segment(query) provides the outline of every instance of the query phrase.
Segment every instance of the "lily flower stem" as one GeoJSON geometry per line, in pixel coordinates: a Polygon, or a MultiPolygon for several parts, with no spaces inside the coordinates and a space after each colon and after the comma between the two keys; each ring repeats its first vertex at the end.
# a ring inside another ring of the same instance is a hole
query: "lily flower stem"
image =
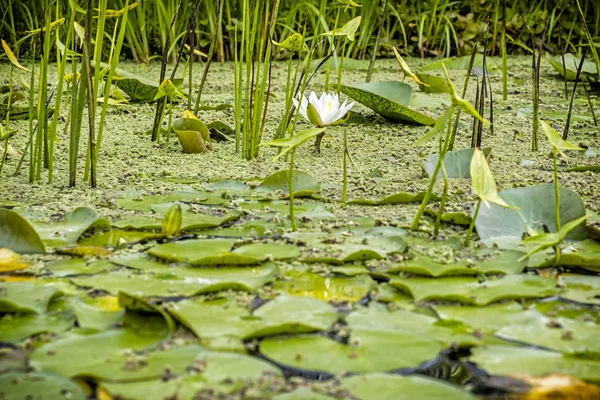
{"type": "Polygon", "coordinates": [[[438,213],[436,217],[434,228],[434,238],[437,238],[439,230],[441,223],[441,219],[444,212],[446,200],[447,200],[448,190],[449,183],[447,173],[444,165],[442,162],[441,168],[443,179],[443,192],[438,213]]]}
{"type": "Polygon", "coordinates": [[[480,208],[482,200],[480,198],[476,206],[475,211],[470,224],[465,238],[464,245],[468,246],[474,227],[480,208]]]}
{"type": "Polygon", "coordinates": [[[347,135],[347,131],[345,128],[343,139],[344,139],[343,144],[344,142],[343,149],[343,175],[342,198],[342,207],[344,208],[346,207],[347,197],[347,162],[348,154],[347,135]]]}
{"type": "Polygon", "coordinates": [[[298,228],[294,212],[294,194],[293,183],[294,167],[295,151],[295,147],[291,152],[290,160],[289,177],[288,187],[289,193],[289,210],[292,229],[294,232],[298,231],[298,228]]]}

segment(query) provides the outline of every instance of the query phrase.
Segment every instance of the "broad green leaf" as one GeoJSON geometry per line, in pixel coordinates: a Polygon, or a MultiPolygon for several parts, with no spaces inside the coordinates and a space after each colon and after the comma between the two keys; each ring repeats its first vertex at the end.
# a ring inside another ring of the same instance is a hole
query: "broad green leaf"
{"type": "Polygon", "coordinates": [[[563,139],[550,124],[549,124],[544,120],[540,121],[542,129],[548,140],[552,146],[564,156],[567,157],[563,150],[569,150],[584,151],[584,149],[573,144],[563,139]]]}
{"type": "Polygon", "coordinates": [[[34,226],[45,244],[53,247],[75,244],[81,235],[88,231],[97,230],[105,230],[110,229],[110,223],[107,219],[99,217],[95,211],[86,207],[79,207],[74,210],[66,213],[61,222],[47,224],[34,222],[34,226]]]}
{"type": "MultiPolygon", "coordinates": [[[[444,165],[448,178],[453,179],[467,179],[471,178],[471,162],[473,158],[474,150],[473,148],[467,148],[456,151],[449,151],[445,153],[444,160],[444,165]]],[[[424,160],[422,165],[428,176],[431,177],[439,160],[439,153],[433,153],[424,160]]],[[[481,150],[484,156],[488,158],[492,148],[489,147],[481,150]]],[[[442,177],[442,171],[438,171],[438,178],[442,177]]]]}
{"type": "Polygon", "coordinates": [[[46,311],[51,300],[56,297],[62,295],[61,291],[51,286],[41,285],[25,282],[0,282],[0,313],[35,313],[40,314],[46,311]]]}
{"type": "Polygon", "coordinates": [[[42,314],[16,314],[18,315],[6,314],[0,318],[0,341],[5,342],[19,342],[31,336],[46,333],[50,333],[59,334],[72,328],[75,323],[75,318],[71,312],[62,310],[64,311],[53,312],[42,314]]]}
{"type": "Polygon", "coordinates": [[[515,209],[515,207],[508,205],[498,194],[495,181],[490,169],[485,154],[477,147],[474,151],[470,166],[470,172],[473,188],[475,192],[489,209],[489,203],[493,203],[503,207],[515,209]]]}
{"type": "MultiPolygon", "coordinates": [[[[481,207],[475,226],[480,239],[487,242],[493,242],[495,238],[512,236],[520,239],[525,233],[531,236],[545,231],[544,227],[551,232],[556,232],[555,203],[554,184],[545,184],[501,191],[499,195],[507,204],[519,208],[519,210],[508,209],[492,204],[489,208],[481,207]]],[[[585,215],[585,209],[583,201],[578,194],[567,188],[560,187],[560,211],[561,225],[564,225],[585,215]]],[[[582,240],[587,237],[585,225],[581,224],[573,229],[565,238],[571,240],[582,240]]]]}
{"type": "Polygon", "coordinates": [[[421,86],[429,87],[427,86],[430,86],[428,84],[421,81],[418,77],[418,76],[413,73],[408,65],[398,52],[395,46],[392,46],[395,55],[401,69],[405,75],[410,77],[413,81],[421,86]]]}
{"type": "Polygon", "coordinates": [[[47,400],[86,400],[88,397],[80,386],[66,377],[48,373],[34,372],[10,372],[0,375],[0,394],[4,400],[19,400],[24,399],[47,400]]]}
{"type": "MultiPolygon", "coordinates": [[[[571,53],[564,54],[566,71],[564,70],[562,60],[560,56],[552,59],[547,60],[555,69],[561,76],[565,77],[565,73],[567,79],[571,81],[575,80],[577,74],[577,70],[581,60],[582,59],[578,58],[571,53]]],[[[597,77],[598,73],[596,65],[593,61],[586,60],[583,64],[582,71],[582,75],[592,77],[597,77]]]]}
{"type": "Polygon", "coordinates": [[[162,195],[133,195],[125,197],[116,201],[117,205],[126,210],[139,211],[144,211],[148,212],[152,210],[152,205],[170,202],[175,202],[175,201],[187,203],[204,203],[208,198],[204,192],[189,191],[191,192],[171,192],[170,194],[162,195]]]}
{"type": "Polygon", "coordinates": [[[9,60],[12,64],[14,66],[26,72],[31,72],[30,70],[23,66],[19,63],[16,57],[6,42],[3,39],[1,40],[2,46],[9,60]]]}
{"type": "MultiPolygon", "coordinates": [[[[584,275],[570,273],[568,274],[561,274],[559,279],[564,288],[560,295],[563,298],[580,303],[587,304],[593,304],[600,305],[600,276],[584,275]]],[[[600,249],[600,244],[598,244],[598,248],[600,249]]]]}
{"type": "Polygon", "coordinates": [[[433,125],[436,121],[427,115],[408,107],[411,100],[412,90],[410,86],[404,83],[396,81],[387,81],[389,82],[365,83],[340,86],[341,91],[353,99],[370,108],[383,117],[392,121],[400,121],[412,124],[421,125],[433,125]]]}
{"type": "Polygon", "coordinates": [[[428,85],[419,85],[421,90],[426,93],[450,93],[451,91],[446,79],[438,76],[421,73],[416,73],[416,75],[420,81],[428,85]]]}
{"type": "Polygon", "coordinates": [[[345,389],[355,397],[360,400],[415,400],[419,399],[428,400],[440,399],[449,400],[474,400],[475,397],[463,389],[440,380],[418,375],[401,376],[394,374],[372,373],[371,374],[355,375],[341,379],[341,387],[345,389]]]}
{"type": "Polygon", "coordinates": [[[346,36],[350,41],[354,41],[356,33],[360,25],[361,21],[361,17],[359,16],[346,23],[342,28],[333,30],[322,34],[322,35],[339,36],[346,36]]]}
{"type": "Polygon", "coordinates": [[[16,212],[6,209],[0,207],[0,247],[8,248],[18,253],[45,253],[45,247],[39,235],[30,223],[16,212]]]}
{"type": "Polygon", "coordinates": [[[207,152],[212,149],[210,133],[206,125],[201,121],[197,119],[185,118],[174,120],[171,128],[175,131],[185,153],[198,153],[207,152]]]}
{"type": "Polygon", "coordinates": [[[274,157],[272,161],[275,161],[292,150],[295,149],[307,141],[325,132],[325,128],[311,128],[287,138],[279,139],[268,142],[261,143],[261,146],[270,146],[284,148],[278,155],[274,157]]]}
{"type": "MultiPolygon", "coordinates": [[[[264,179],[259,186],[257,186],[254,192],[259,193],[275,192],[279,191],[283,192],[285,198],[289,197],[289,170],[285,170],[277,171],[264,179]]],[[[294,170],[292,184],[295,198],[304,197],[308,197],[320,191],[320,183],[312,176],[302,171],[294,170]]]]}
{"type": "Polygon", "coordinates": [[[302,51],[307,51],[308,49],[304,41],[302,34],[298,33],[294,33],[286,38],[283,42],[280,43],[273,40],[273,44],[277,46],[287,50],[294,53],[298,53],[302,51]]]}

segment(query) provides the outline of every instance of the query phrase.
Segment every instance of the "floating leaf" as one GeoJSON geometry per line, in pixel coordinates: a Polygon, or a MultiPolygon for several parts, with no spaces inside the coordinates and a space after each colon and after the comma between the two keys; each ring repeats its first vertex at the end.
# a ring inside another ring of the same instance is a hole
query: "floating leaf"
{"type": "Polygon", "coordinates": [[[45,253],[45,247],[36,230],[32,227],[28,221],[15,212],[4,208],[0,208],[0,247],[8,248],[18,253],[45,253]]]}
{"type": "Polygon", "coordinates": [[[201,121],[197,119],[182,118],[173,121],[172,128],[176,133],[185,153],[200,153],[207,152],[213,148],[210,140],[210,134],[206,125],[201,121]]]}
{"type": "MultiPolygon", "coordinates": [[[[564,290],[560,294],[561,298],[585,304],[595,304],[600,305],[600,277],[598,276],[570,274],[561,274],[560,279],[560,283],[564,286],[564,290]]],[[[599,251],[600,249],[600,245],[598,245],[599,251]]]]}
{"type": "MultiPolygon", "coordinates": [[[[471,178],[471,163],[475,149],[471,148],[467,148],[456,151],[449,151],[445,153],[444,160],[444,165],[448,178],[467,179],[471,178]]],[[[439,153],[432,154],[423,161],[423,167],[426,173],[431,177],[439,159],[439,153]]],[[[490,147],[482,149],[483,155],[487,158],[491,151],[490,147]]],[[[442,177],[442,173],[441,170],[438,174],[438,178],[442,177]]]]}
{"type": "Polygon", "coordinates": [[[86,207],[78,207],[73,211],[66,213],[62,221],[57,223],[47,224],[33,223],[42,240],[48,245],[55,246],[68,245],[76,243],[80,236],[87,231],[95,229],[110,229],[110,223],[104,218],[100,218],[94,210],[86,207]]]}
{"type": "Polygon", "coordinates": [[[389,82],[366,83],[340,86],[341,91],[353,99],[370,108],[383,117],[391,121],[400,121],[420,125],[433,125],[435,120],[424,114],[408,107],[411,100],[412,90],[410,86],[404,83],[396,81],[387,81],[389,82]]]}
{"type": "Polygon", "coordinates": [[[447,300],[456,301],[466,304],[472,304],[483,306],[500,300],[513,299],[540,298],[557,294],[556,282],[552,279],[525,275],[508,275],[501,278],[491,278],[481,283],[477,278],[463,277],[441,278],[392,278],[390,284],[411,294],[416,301],[433,300],[447,300]]]}
{"type": "MultiPolygon", "coordinates": [[[[399,204],[414,203],[418,203],[422,201],[426,192],[419,192],[415,194],[411,193],[403,192],[399,192],[392,195],[377,200],[367,199],[353,199],[347,203],[353,204],[374,205],[399,204]]],[[[433,193],[429,200],[436,201],[441,199],[433,193]]]]}
{"type": "MultiPolygon", "coordinates": [[[[312,196],[311,195],[320,191],[320,183],[312,176],[302,171],[294,170],[293,173],[292,185],[295,198],[312,196]]],[[[255,192],[269,192],[280,191],[284,193],[285,197],[289,196],[289,170],[285,169],[274,173],[265,178],[255,190],[255,192]]]]}
{"type": "MultiPolygon", "coordinates": [[[[519,208],[519,210],[508,209],[492,204],[490,208],[481,208],[475,226],[481,240],[492,242],[496,237],[509,236],[521,238],[524,233],[532,235],[545,231],[545,227],[551,232],[556,232],[554,184],[546,184],[506,190],[498,194],[510,205],[519,208]]],[[[560,186],[560,216],[562,225],[579,218],[585,215],[585,208],[581,196],[569,189],[560,186]]],[[[577,227],[565,237],[569,240],[582,240],[586,238],[585,224],[577,227]]]]}
{"type": "Polygon", "coordinates": [[[577,219],[570,221],[562,226],[557,232],[551,233],[541,233],[537,235],[525,238],[522,242],[535,245],[536,247],[527,253],[523,258],[529,257],[538,252],[544,249],[558,246],[565,238],[569,233],[582,224],[588,217],[585,215],[577,219]]]}
{"type": "Polygon", "coordinates": [[[52,374],[36,372],[20,373],[22,372],[10,372],[0,375],[0,395],[3,399],[10,400],[26,399],[45,400],[85,400],[89,398],[84,392],[80,386],[67,378],[52,374]]]}
{"type": "Polygon", "coordinates": [[[26,263],[21,261],[21,257],[13,251],[7,248],[0,248],[0,273],[20,270],[25,268],[29,265],[26,263]]]}
{"type": "Polygon", "coordinates": [[[46,285],[42,286],[26,282],[0,282],[0,313],[44,313],[48,307],[48,305],[53,298],[61,295],[62,292],[51,286],[46,285]]]}
{"type": "Polygon", "coordinates": [[[203,192],[195,192],[174,192],[167,195],[136,195],[130,196],[117,200],[116,203],[123,209],[135,211],[151,211],[152,205],[170,202],[175,202],[175,201],[187,203],[204,203],[208,198],[203,192]]]}
{"type": "Polygon", "coordinates": [[[475,400],[474,396],[458,387],[439,380],[417,375],[402,376],[398,375],[378,373],[356,375],[342,379],[341,387],[347,390],[356,398],[362,400],[403,400],[426,399],[463,400],[475,400]]]}
{"type": "MultiPolygon", "coordinates": [[[[571,53],[565,53],[564,56],[565,65],[566,69],[566,73],[563,67],[563,63],[561,58],[555,59],[548,59],[548,61],[555,69],[561,76],[565,77],[565,73],[567,79],[571,81],[575,80],[577,76],[577,69],[582,59],[578,58],[571,53]]],[[[595,63],[591,61],[584,61],[582,68],[581,74],[586,76],[595,78],[598,74],[597,68],[595,63]]]]}

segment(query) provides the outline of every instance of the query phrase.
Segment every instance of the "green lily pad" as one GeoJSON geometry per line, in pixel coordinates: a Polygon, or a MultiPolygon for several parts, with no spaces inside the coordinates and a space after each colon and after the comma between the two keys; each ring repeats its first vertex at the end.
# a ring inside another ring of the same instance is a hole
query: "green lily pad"
{"type": "MultiPolygon", "coordinates": [[[[289,170],[281,170],[270,175],[262,181],[260,185],[255,188],[255,193],[268,192],[275,192],[280,191],[284,193],[284,198],[289,196],[289,170]]],[[[302,171],[294,170],[293,175],[293,183],[294,197],[308,197],[320,191],[320,183],[312,176],[302,171]]]]}
{"type": "Polygon", "coordinates": [[[0,282],[0,313],[43,313],[47,310],[50,300],[58,296],[62,295],[62,292],[51,286],[44,286],[26,282],[0,282]]]}
{"type": "MultiPolygon", "coordinates": [[[[574,81],[576,77],[578,68],[581,61],[581,59],[576,57],[571,53],[564,54],[564,59],[566,70],[563,67],[563,62],[560,56],[555,58],[548,58],[547,60],[563,78],[566,75],[567,80],[574,81]]],[[[596,78],[598,74],[596,64],[592,61],[584,61],[581,73],[583,75],[596,78]]]]}
{"type": "Polygon", "coordinates": [[[70,259],[58,260],[45,264],[44,269],[49,272],[54,276],[61,277],[83,275],[91,275],[115,269],[115,266],[108,261],[100,260],[102,261],[95,261],[88,264],[84,259],[78,258],[68,258],[70,259]]]}
{"type": "MultiPolygon", "coordinates": [[[[482,241],[493,242],[494,238],[510,236],[521,238],[524,233],[539,233],[544,231],[544,225],[551,232],[556,232],[555,205],[555,196],[553,183],[506,190],[499,193],[500,197],[510,205],[518,207],[519,210],[508,209],[491,203],[489,207],[481,207],[475,226],[482,241]]],[[[573,191],[564,187],[560,187],[560,208],[561,226],[585,215],[585,209],[582,198],[573,191]]],[[[572,230],[565,238],[569,240],[584,240],[587,236],[584,223],[572,230]]]]}
{"type": "MultiPolygon", "coordinates": [[[[456,151],[450,151],[445,154],[444,161],[444,165],[448,178],[452,178],[467,179],[471,178],[470,170],[470,166],[474,151],[473,147],[456,151]]],[[[435,153],[430,155],[427,159],[423,161],[423,167],[427,174],[431,177],[439,159],[439,153],[435,153]]],[[[482,151],[486,157],[490,154],[491,148],[483,148],[482,151]]],[[[438,174],[438,179],[443,176],[441,170],[438,174]]]]}
{"type": "MultiPolygon", "coordinates": [[[[182,216],[181,231],[191,231],[203,229],[214,228],[237,219],[241,214],[235,211],[227,213],[206,214],[192,211],[188,205],[182,205],[183,212],[182,216]]],[[[136,215],[128,215],[118,220],[112,222],[112,226],[120,229],[129,230],[158,231],[162,228],[163,217],[159,217],[146,215],[136,215]]],[[[173,203],[160,204],[152,205],[152,210],[156,211],[161,214],[167,210],[173,203]]]]}
{"type": "Polygon", "coordinates": [[[283,245],[272,243],[256,243],[244,246],[231,250],[236,241],[229,239],[196,239],[198,240],[181,241],[158,245],[150,249],[147,253],[153,256],[170,261],[186,262],[192,265],[248,265],[257,264],[268,259],[275,260],[283,260],[297,258],[300,254],[298,247],[291,245],[283,245]]]}
{"type": "Polygon", "coordinates": [[[523,271],[527,264],[527,259],[520,260],[524,254],[523,252],[511,250],[483,249],[467,259],[457,260],[456,262],[446,263],[440,262],[429,256],[420,254],[411,259],[405,259],[387,272],[405,272],[418,275],[424,275],[432,277],[455,275],[505,274],[517,274],[523,271]]]}
{"type": "Polygon", "coordinates": [[[39,234],[43,242],[48,245],[55,247],[66,245],[75,244],[81,235],[87,231],[95,229],[110,229],[110,223],[105,219],[98,216],[94,210],[86,207],[78,207],[73,211],[66,213],[63,220],[57,223],[46,224],[34,223],[34,227],[39,234]]]}
{"type": "Polygon", "coordinates": [[[560,281],[564,288],[560,295],[562,298],[584,304],[595,304],[600,305],[600,277],[596,276],[572,274],[562,274],[560,277],[560,281]]]}
{"type": "MultiPolygon", "coordinates": [[[[129,72],[116,67],[115,72],[114,81],[115,85],[129,96],[132,101],[137,102],[152,102],[154,101],[159,89],[160,83],[129,72]]],[[[183,83],[183,79],[173,79],[173,83],[176,87],[180,87],[183,83]]],[[[102,68],[107,68],[107,64],[102,63],[102,68]]]]}
{"type": "Polygon", "coordinates": [[[434,379],[426,377],[414,375],[410,376],[403,376],[379,373],[350,376],[341,380],[341,387],[349,392],[356,398],[360,400],[436,400],[440,399],[449,400],[475,400],[474,396],[459,387],[434,379]]]}
{"type": "MultiPolygon", "coordinates": [[[[415,194],[406,192],[399,192],[392,195],[379,199],[375,200],[371,199],[354,199],[348,202],[351,204],[376,205],[391,205],[396,204],[417,203],[421,202],[425,196],[425,192],[419,192],[415,194]]],[[[432,194],[430,201],[436,201],[440,199],[438,195],[432,194]]]]}
{"type": "Polygon", "coordinates": [[[0,208],[0,247],[8,248],[18,253],[45,253],[45,247],[39,235],[29,222],[17,213],[8,209],[0,208]]]}
{"type": "Polygon", "coordinates": [[[556,282],[552,279],[526,275],[508,275],[501,278],[491,278],[481,283],[478,278],[464,277],[430,278],[411,278],[395,277],[389,282],[392,286],[409,292],[416,301],[437,300],[457,301],[466,304],[471,304],[482,306],[501,300],[514,299],[539,298],[557,294],[556,282]]]}
{"type": "Polygon", "coordinates": [[[225,337],[235,340],[242,340],[286,333],[301,333],[328,330],[338,318],[335,308],[327,303],[310,297],[295,297],[282,295],[260,307],[252,313],[231,301],[223,300],[208,301],[200,300],[186,300],[172,304],[169,310],[181,323],[191,329],[203,342],[225,337]]]}
{"type": "Polygon", "coordinates": [[[118,246],[122,243],[130,244],[139,242],[144,240],[148,240],[156,236],[155,234],[150,232],[128,231],[117,229],[111,229],[113,230],[103,232],[86,237],[80,238],[77,243],[82,246],[114,247],[118,246]]]}
{"type": "Polygon", "coordinates": [[[34,335],[47,332],[58,334],[66,331],[73,327],[75,322],[75,318],[72,313],[66,311],[43,314],[16,314],[18,315],[6,314],[0,318],[0,342],[17,342],[34,335]]]}
{"type": "Polygon", "coordinates": [[[105,274],[100,274],[89,277],[81,277],[70,279],[75,285],[102,290],[115,295],[120,291],[142,296],[172,297],[179,296],[190,296],[202,293],[206,293],[229,289],[253,291],[273,280],[277,268],[271,264],[266,264],[260,267],[252,268],[223,268],[211,269],[205,268],[201,269],[184,267],[173,267],[166,271],[161,268],[154,274],[147,273],[143,274],[126,271],[116,271],[105,274]]]}
{"type": "Polygon", "coordinates": [[[31,373],[9,372],[4,374],[0,375],[0,397],[4,400],[20,400],[24,399],[47,400],[86,400],[88,397],[81,388],[75,383],[67,378],[53,374],[33,372],[31,373]]]}
{"type": "Polygon", "coordinates": [[[365,83],[350,85],[341,85],[340,88],[342,92],[357,101],[376,112],[383,117],[391,121],[400,121],[412,124],[423,125],[433,125],[436,121],[427,115],[408,107],[411,100],[412,90],[409,85],[398,81],[387,81],[389,82],[365,83]]]}
{"type": "MultiPolygon", "coordinates": [[[[103,331],[108,329],[120,322],[125,314],[125,310],[119,307],[101,307],[99,303],[103,302],[102,297],[82,299],[78,297],[71,297],[68,302],[70,308],[75,315],[78,326],[84,329],[92,331],[103,331]]],[[[113,296],[110,300],[114,300],[113,296]]]]}
{"type": "Polygon", "coordinates": [[[200,153],[207,152],[213,148],[210,141],[210,133],[206,125],[200,120],[192,118],[180,118],[172,122],[172,128],[175,132],[182,146],[184,153],[200,153]]]}
{"type": "Polygon", "coordinates": [[[335,398],[317,393],[305,388],[299,388],[292,392],[281,394],[276,395],[272,397],[272,400],[335,400],[335,398]]]}
{"type": "Polygon", "coordinates": [[[79,333],[74,332],[62,338],[46,344],[38,348],[30,355],[30,365],[37,370],[55,373],[69,377],[90,377],[104,379],[119,379],[119,374],[127,375],[127,363],[123,362],[123,355],[129,353],[135,358],[131,352],[149,348],[168,338],[169,332],[163,316],[143,315],[128,313],[124,321],[125,327],[91,334],[79,333]]]}
{"type": "Polygon", "coordinates": [[[163,262],[151,257],[145,253],[133,253],[129,254],[121,254],[113,257],[109,259],[114,264],[138,270],[147,270],[157,272],[168,272],[170,264],[163,262]]]}
{"type": "Polygon", "coordinates": [[[205,194],[201,192],[177,192],[166,195],[134,195],[125,197],[116,201],[119,206],[127,210],[138,211],[151,211],[152,205],[177,201],[185,203],[201,203],[207,200],[207,198],[205,194]]]}
{"type": "Polygon", "coordinates": [[[473,348],[471,360],[481,368],[494,375],[518,374],[539,376],[543,375],[560,373],[568,375],[584,380],[596,383],[600,383],[600,362],[596,361],[575,358],[555,352],[535,349],[534,348],[504,345],[492,345],[484,347],[473,348]]]}

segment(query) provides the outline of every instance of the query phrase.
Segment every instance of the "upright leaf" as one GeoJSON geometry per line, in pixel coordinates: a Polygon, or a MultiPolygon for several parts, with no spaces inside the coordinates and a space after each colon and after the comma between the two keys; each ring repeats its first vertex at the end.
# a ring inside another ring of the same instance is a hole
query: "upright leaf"
{"type": "Polygon", "coordinates": [[[23,66],[19,63],[16,57],[6,42],[2,39],[1,41],[2,45],[3,48],[8,57],[9,61],[16,67],[22,70],[27,72],[31,72],[30,70],[23,66]]]}
{"type": "Polygon", "coordinates": [[[540,121],[542,129],[548,140],[552,146],[564,156],[566,156],[563,150],[571,150],[581,151],[586,150],[573,144],[561,138],[561,136],[551,125],[544,121],[540,121]]]}
{"type": "Polygon", "coordinates": [[[488,208],[490,202],[506,208],[517,209],[516,207],[511,206],[504,201],[498,194],[495,180],[489,168],[485,155],[480,149],[476,148],[474,151],[470,166],[470,170],[473,188],[475,192],[488,208]]]}

